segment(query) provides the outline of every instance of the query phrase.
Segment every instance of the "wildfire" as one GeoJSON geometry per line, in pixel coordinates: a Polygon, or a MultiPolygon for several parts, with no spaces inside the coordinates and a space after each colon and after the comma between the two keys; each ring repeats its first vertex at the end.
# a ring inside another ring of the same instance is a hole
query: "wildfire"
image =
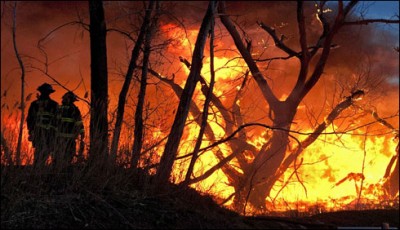
{"type": "MultiPolygon", "coordinates": [[[[343,135],[321,135],[319,139],[305,149],[279,179],[266,200],[268,210],[280,211],[296,209],[300,211],[306,211],[318,205],[318,210],[336,210],[348,207],[355,208],[368,204],[379,205],[381,201],[389,199],[383,188],[384,184],[383,176],[392,157],[396,154],[395,150],[398,143],[389,136],[377,136],[359,135],[357,131],[343,135]]],[[[254,120],[267,117],[264,106],[260,111],[258,92],[251,92],[244,97],[235,97],[240,90],[244,74],[248,70],[241,58],[237,58],[237,53],[229,51],[216,51],[214,60],[215,64],[215,79],[216,83],[213,93],[229,110],[233,107],[232,102],[249,114],[257,116],[254,120]],[[258,103],[250,106],[251,102],[258,103]]],[[[170,22],[161,26],[161,31],[167,40],[166,51],[176,57],[180,56],[189,60],[198,31],[198,29],[185,29],[170,22]]],[[[200,127],[197,120],[201,116],[191,113],[188,118],[183,137],[180,144],[178,157],[183,157],[175,162],[173,174],[174,183],[178,183],[184,180],[191,157],[185,157],[193,151],[199,133],[200,127]]],[[[147,121],[143,148],[146,152],[145,157],[156,163],[164,152],[163,144],[169,133],[168,125],[162,117],[159,122],[155,120],[147,121]]],[[[191,185],[199,191],[213,195],[220,200],[228,199],[235,191],[224,172],[220,168],[206,179],[191,185]]],[[[227,122],[215,104],[211,103],[207,121],[213,135],[214,140],[206,133],[203,137],[201,148],[208,146],[230,134],[225,128],[227,122]]],[[[219,145],[206,151],[200,151],[200,155],[196,162],[192,177],[196,178],[201,175],[219,162],[215,152],[220,151],[224,157],[229,156],[234,151],[228,142],[219,145]]],[[[18,136],[20,113],[12,116],[4,116],[2,111],[2,131],[10,144],[16,145],[18,136]]],[[[246,141],[259,150],[268,142],[270,135],[270,130],[262,129],[247,132],[246,141]]],[[[134,124],[126,118],[120,140],[120,147],[129,149],[133,138],[132,132],[134,124]]],[[[174,82],[183,88],[190,70],[190,65],[180,60],[179,64],[172,67],[178,69],[174,82]]],[[[27,130],[24,125],[23,134],[23,164],[30,164],[32,156],[32,145],[27,140],[27,130]]],[[[203,62],[202,76],[209,85],[210,79],[210,63],[209,50],[205,49],[205,55],[203,62]]],[[[202,85],[198,83],[193,101],[202,112],[205,97],[201,90],[202,85]]],[[[285,76],[272,80],[280,100],[286,99],[288,95],[279,91],[284,91],[276,81],[287,81],[290,77],[285,76]]],[[[247,162],[252,162],[255,154],[246,149],[244,155],[247,162]]],[[[287,155],[297,146],[297,142],[291,140],[287,155]]],[[[146,116],[151,117],[157,106],[149,107],[146,116]]],[[[330,126],[325,132],[333,134],[337,127],[330,126]]],[[[216,47],[226,47],[221,39],[216,41],[216,47]]],[[[289,70],[278,68],[282,75],[289,75],[289,70]]],[[[297,111],[304,113],[306,106],[301,104],[297,111]]],[[[238,167],[237,160],[233,159],[229,163],[234,167],[238,167]]],[[[244,123],[254,118],[250,116],[243,116],[244,123]]],[[[89,119],[83,120],[88,134],[89,119]]],[[[160,117],[175,114],[162,111],[160,117]]],[[[117,92],[119,87],[113,84],[110,88],[117,92]]],[[[154,92],[158,90],[149,86],[148,91],[154,92]]],[[[116,100],[110,102],[111,107],[117,105],[116,100]]],[[[298,135],[299,142],[307,136],[298,135]]],[[[157,99],[152,98],[148,100],[155,104],[157,99]]],[[[88,108],[82,108],[83,113],[87,114],[88,108]]],[[[4,163],[4,153],[2,149],[2,163],[4,163]]],[[[229,206],[233,200],[224,204],[229,206]]],[[[125,118],[134,114],[130,112],[125,118]]],[[[142,166],[148,162],[140,162],[142,166]]],[[[150,98],[152,93],[145,96],[150,98]]],[[[257,87],[252,86],[249,91],[257,87]]],[[[165,89],[171,93],[172,89],[165,89]]],[[[15,150],[15,145],[10,147],[15,150]]],[[[307,133],[312,130],[302,132],[307,133]]]]}
{"type": "MultiPolygon", "coordinates": [[[[335,210],[342,209],[348,206],[354,207],[361,204],[378,204],[386,198],[383,188],[383,176],[390,158],[394,155],[397,143],[389,137],[383,136],[342,135],[339,141],[337,135],[325,135],[305,150],[296,161],[296,165],[289,168],[275,185],[267,201],[268,207],[272,210],[302,209],[306,210],[316,204],[326,209],[335,210]]],[[[218,171],[205,180],[193,185],[198,190],[209,194],[213,194],[222,199],[229,197],[234,191],[233,187],[229,186],[227,178],[222,171],[218,171]]],[[[201,175],[210,168],[219,162],[214,153],[215,149],[202,152],[195,165],[194,177],[201,175]]],[[[194,123],[190,123],[187,127],[180,148],[182,155],[190,153],[193,149],[200,127],[194,123]]],[[[18,133],[19,121],[16,115],[3,118],[3,130],[7,130],[10,137],[16,137],[18,133]]],[[[190,158],[177,162],[174,170],[175,183],[184,179],[186,169],[190,158]]],[[[210,116],[208,120],[218,139],[222,138],[226,134],[218,120],[214,120],[219,116],[210,116]]],[[[29,164],[32,152],[31,143],[26,140],[27,134],[26,126],[24,132],[23,147],[24,151],[23,164],[29,164]]],[[[259,149],[268,138],[268,131],[264,131],[259,135],[250,136],[248,141],[259,149]]],[[[151,133],[152,137],[145,141],[145,145],[148,146],[164,137],[167,133],[156,127],[151,133]]],[[[222,144],[217,147],[226,157],[232,151],[228,145],[222,144]]],[[[154,150],[158,156],[162,155],[163,148],[157,146],[154,150]]],[[[212,143],[205,138],[201,147],[206,147],[212,143]]],[[[325,131],[329,133],[338,128],[334,127],[325,131]]],[[[251,154],[247,154],[248,160],[252,160],[251,154]]],[[[193,116],[188,120],[194,120],[193,116]]],[[[9,143],[17,143],[13,141],[9,143]]]]}
{"type": "MultiPolygon", "coordinates": [[[[354,205],[354,202],[361,204],[368,202],[378,202],[385,198],[382,179],[389,161],[394,154],[397,143],[387,136],[377,136],[367,137],[352,135],[344,135],[339,138],[334,135],[327,135],[322,137],[306,149],[296,162],[299,164],[288,169],[275,185],[267,201],[268,207],[274,210],[300,209],[306,209],[320,203],[325,209],[340,209],[347,205],[354,205]]],[[[214,57],[217,83],[214,94],[223,100],[231,89],[239,90],[241,86],[229,84],[245,72],[246,68],[241,62],[228,56],[218,56],[214,57]]],[[[213,194],[221,198],[227,198],[235,191],[227,183],[227,177],[220,171],[206,180],[193,186],[202,191],[213,194]]],[[[198,125],[191,124],[186,127],[186,133],[180,149],[183,155],[191,152],[199,129],[198,125]]],[[[195,175],[199,175],[218,162],[210,149],[202,155],[195,168],[195,175]]],[[[224,136],[226,131],[222,127],[225,121],[216,113],[214,116],[209,116],[209,124],[220,139],[224,136]]],[[[268,130],[249,136],[247,141],[252,144],[258,149],[268,140],[268,130]]],[[[203,64],[202,74],[209,82],[210,71],[209,66],[210,58],[206,57],[203,64]]],[[[233,150],[226,144],[219,146],[219,150],[223,152],[225,156],[229,155],[233,150]]],[[[187,164],[181,162],[175,173],[175,178],[183,177],[180,169],[185,169],[187,164]]],[[[196,95],[195,100],[201,109],[204,96],[200,93],[196,95]]],[[[174,47],[176,51],[186,45],[185,40],[181,40],[180,44],[174,47]]],[[[246,154],[246,158],[251,162],[252,154],[246,154]]],[[[205,140],[201,146],[205,146],[212,142],[205,140]]],[[[190,69],[184,67],[185,74],[189,75],[190,69]]],[[[240,105],[242,100],[236,100],[235,104],[240,105]]],[[[179,30],[175,29],[173,33],[175,37],[179,30]]],[[[333,132],[335,128],[331,128],[325,132],[333,132]]],[[[282,94],[281,99],[285,99],[288,95],[282,94]]],[[[230,164],[235,164],[235,160],[231,160],[230,164]]],[[[180,85],[184,87],[184,82],[180,85]]],[[[189,120],[194,120],[193,116],[189,120]]],[[[293,149],[293,145],[288,149],[293,149]]]]}
{"type": "Polygon", "coordinates": [[[342,135],[339,142],[336,136],[332,135],[327,135],[311,145],[304,152],[297,161],[298,162],[297,169],[291,168],[282,177],[281,184],[276,184],[271,197],[275,199],[278,194],[282,198],[277,198],[283,206],[283,201],[294,204],[298,202],[306,202],[310,207],[312,204],[324,202],[326,208],[341,209],[355,201],[362,199],[359,203],[372,202],[381,202],[384,198],[383,185],[382,179],[385,173],[386,168],[390,159],[395,153],[397,143],[390,138],[374,136],[365,139],[363,136],[349,135],[342,135]],[[282,185],[287,185],[281,190],[282,185]],[[292,175],[296,173],[298,177],[292,175]]]}
{"type": "MultiPolygon", "coordinates": [[[[17,145],[19,132],[20,128],[20,113],[12,113],[7,116],[2,116],[2,134],[7,142],[5,143],[11,150],[16,149],[17,145]]],[[[21,164],[25,165],[30,163],[33,156],[32,143],[28,141],[27,142],[28,132],[26,125],[24,123],[22,134],[23,137],[21,145],[21,164]]],[[[1,152],[1,164],[3,164],[9,159],[5,159],[9,156],[5,156],[5,153],[2,147],[1,152]]],[[[14,156],[11,156],[14,161],[14,156]]]]}
{"type": "MultiPolygon", "coordinates": [[[[355,208],[363,206],[379,207],[380,203],[388,198],[383,189],[383,176],[390,158],[395,154],[396,143],[392,138],[375,136],[367,138],[355,135],[345,135],[341,137],[339,143],[336,135],[327,135],[317,141],[307,148],[297,161],[296,170],[293,165],[280,179],[275,185],[266,204],[270,209],[275,211],[293,209],[307,211],[317,204],[325,210],[335,210],[355,208]]],[[[229,197],[234,191],[227,183],[227,178],[222,172],[218,172],[206,180],[193,186],[201,191],[213,194],[222,199],[229,197]]],[[[203,155],[196,166],[196,175],[200,175],[210,167],[218,162],[211,151],[207,151],[203,155]]],[[[198,127],[192,125],[185,140],[195,140],[198,132],[198,127]]],[[[259,148],[267,136],[266,131],[260,136],[252,139],[252,143],[259,148]]],[[[185,141],[181,148],[189,152],[194,145],[191,141],[185,141]]],[[[220,146],[220,150],[227,155],[233,150],[226,146],[220,146]]],[[[184,164],[176,168],[186,168],[184,164]]],[[[176,176],[182,172],[176,170],[176,176]]],[[[335,127],[326,132],[334,131],[335,127]]],[[[202,145],[208,145],[207,141],[202,145]]]]}

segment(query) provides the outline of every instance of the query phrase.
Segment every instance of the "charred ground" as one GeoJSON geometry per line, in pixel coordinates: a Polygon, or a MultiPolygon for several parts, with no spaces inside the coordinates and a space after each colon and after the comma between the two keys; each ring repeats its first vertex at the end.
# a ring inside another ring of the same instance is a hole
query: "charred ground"
{"type": "Polygon", "coordinates": [[[119,168],[111,170],[97,170],[86,167],[71,168],[68,172],[57,172],[53,169],[44,169],[38,171],[28,167],[2,167],[1,178],[1,229],[23,229],[30,228],[41,229],[64,228],[111,229],[274,229],[334,229],[338,226],[374,226],[379,227],[384,221],[393,227],[399,227],[399,209],[348,211],[321,214],[305,217],[293,217],[261,216],[245,217],[217,205],[211,197],[201,194],[193,189],[184,188],[171,184],[161,190],[154,191],[150,186],[152,178],[144,173],[130,171],[119,168]]]}

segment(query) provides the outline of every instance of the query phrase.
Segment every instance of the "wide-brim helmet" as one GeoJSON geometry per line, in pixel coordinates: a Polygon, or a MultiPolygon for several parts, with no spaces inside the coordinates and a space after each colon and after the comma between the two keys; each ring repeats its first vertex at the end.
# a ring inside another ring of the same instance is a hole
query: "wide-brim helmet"
{"type": "Polygon", "coordinates": [[[64,94],[62,98],[64,99],[65,98],[69,98],[72,102],[77,101],[78,101],[78,99],[76,95],[71,91],[68,91],[68,92],[64,94]]]}
{"type": "Polygon", "coordinates": [[[48,94],[55,92],[55,91],[51,85],[47,83],[45,83],[41,85],[36,89],[40,92],[43,93],[50,93],[48,94]]]}

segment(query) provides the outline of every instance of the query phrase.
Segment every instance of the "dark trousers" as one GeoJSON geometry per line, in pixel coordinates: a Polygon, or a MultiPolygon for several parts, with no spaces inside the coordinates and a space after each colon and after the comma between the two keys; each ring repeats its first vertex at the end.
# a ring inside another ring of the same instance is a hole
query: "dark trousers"
{"type": "Polygon", "coordinates": [[[45,165],[53,150],[54,137],[50,131],[45,129],[36,129],[34,133],[34,137],[32,141],[33,147],[35,148],[34,153],[33,165],[36,167],[37,166],[43,166],[45,165]]]}
{"type": "Polygon", "coordinates": [[[66,167],[71,164],[74,156],[75,156],[76,152],[76,143],[75,138],[69,138],[57,137],[56,142],[54,154],[54,164],[57,168],[62,169],[66,167]]]}

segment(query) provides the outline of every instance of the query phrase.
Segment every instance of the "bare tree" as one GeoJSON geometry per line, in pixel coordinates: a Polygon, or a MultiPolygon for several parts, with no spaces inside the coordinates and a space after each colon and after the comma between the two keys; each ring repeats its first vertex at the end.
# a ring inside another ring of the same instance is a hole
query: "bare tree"
{"type": "Polygon", "coordinates": [[[23,62],[20,55],[18,51],[16,37],[16,30],[17,8],[17,2],[15,2],[13,10],[13,28],[12,32],[13,38],[13,43],[14,51],[20,67],[21,71],[21,91],[20,104],[21,116],[19,130],[19,131],[16,154],[16,164],[19,165],[21,164],[21,154],[22,136],[24,124],[25,116],[25,95],[24,97],[25,89],[25,70],[23,62]]]}
{"type": "MultiPolygon", "coordinates": [[[[255,208],[261,210],[265,209],[265,199],[270,193],[272,187],[285,169],[282,165],[283,161],[293,162],[294,158],[284,159],[288,144],[289,132],[298,107],[300,103],[304,98],[314,87],[319,80],[325,68],[333,43],[333,39],[340,29],[346,25],[357,25],[374,22],[399,23],[399,20],[374,20],[346,21],[350,12],[358,2],[353,0],[345,5],[339,0],[337,11],[334,19],[331,23],[326,16],[324,10],[325,2],[319,3],[318,17],[322,23],[323,29],[321,34],[315,45],[309,47],[307,37],[303,3],[302,1],[298,1],[297,6],[297,21],[299,37],[300,51],[296,51],[285,44],[283,39],[279,38],[274,29],[261,22],[257,24],[273,38],[275,45],[288,55],[288,57],[296,57],[300,62],[300,67],[296,84],[285,100],[279,100],[274,94],[271,87],[266,78],[251,55],[251,52],[246,48],[238,31],[234,25],[225,9],[225,3],[221,3],[219,9],[220,17],[223,24],[230,34],[236,46],[249,68],[256,82],[262,93],[263,97],[269,106],[272,126],[278,128],[273,130],[269,140],[256,155],[252,163],[251,168],[245,176],[243,186],[243,198],[248,200],[255,208]],[[313,70],[311,61],[314,57],[317,61],[313,70]],[[316,56],[317,51],[321,50],[320,55],[316,56]]],[[[342,110],[349,106],[360,91],[355,90],[354,94],[348,97],[348,101],[339,104],[329,120],[333,120],[342,110]]],[[[326,123],[319,126],[307,141],[313,141],[326,127],[326,123]]],[[[298,147],[302,148],[310,143],[305,143],[298,147]]],[[[295,155],[299,154],[294,151],[295,155]]]]}
{"type": "Polygon", "coordinates": [[[90,113],[91,117],[90,122],[90,144],[89,161],[103,162],[106,161],[108,154],[108,121],[107,117],[108,105],[108,77],[106,43],[106,27],[104,15],[103,2],[101,1],[95,1],[89,0],[90,22],[90,42],[91,64],[91,109],[90,113]]]}
{"type": "MultiPolygon", "coordinates": [[[[384,187],[389,197],[390,198],[394,198],[399,191],[399,143],[397,143],[396,150],[396,155],[392,157],[389,163],[388,164],[387,168],[383,177],[385,180],[384,187]],[[393,164],[395,164],[394,168],[393,169],[393,164]]],[[[396,138],[398,142],[399,137],[398,134],[395,138],[396,138]]]]}
{"type": "MultiPolygon", "coordinates": [[[[212,8],[212,13],[210,33],[210,76],[211,74],[210,84],[205,95],[206,96],[203,108],[201,119],[200,129],[192,155],[192,157],[187,170],[184,182],[186,185],[190,181],[191,173],[192,175],[195,163],[198,158],[199,151],[203,138],[205,132],[207,127],[207,121],[209,113],[210,102],[212,97],[212,93],[215,82],[214,59],[214,35],[215,37],[214,30],[214,8],[212,8]]],[[[199,78],[202,79],[202,77],[199,78]]],[[[205,84],[205,82],[202,83],[205,84]]]]}
{"type": "MultiPolygon", "coordinates": [[[[134,143],[132,153],[131,167],[136,167],[139,160],[142,147],[143,143],[143,109],[145,100],[146,92],[147,80],[149,60],[151,51],[151,44],[152,34],[153,34],[158,22],[159,12],[159,3],[157,0],[157,12],[147,29],[145,33],[144,46],[143,64],[141,77],[140,84],[140,88],[138,96],[138,101],[135,113],[134,143]]],[[[151,13],[154,7],[155,3],[151,0],[148,11],[151,13]]]]}
{"type": "Polygon", "coordinates": [[[134,47],[131,54],[131,58],[126,74],[123,86],[119,95],[117,114],[113,136],[111,145],[111,149],[110,151],[112,160],[114,163],[118,149],[120,133],[121,133],[122,123],[123,120],[126,101],[127,94],[130,86],[134,70],[137,67],[136,63],[139,57],[142,44],[144,40],[146,31],[147,31],[150,24],[150,18],[152,14],[154,3],[154,1],[150,1],[145,13],[141,28],[134,47]]]}
{"type": "Polygon", "coordinates": [[[195,88],[200,78],[200,73],[202,66],[203,52],[207,36],[209,33],[209,29],[211,25],[213,14],[213,9],[216,5],[214,1],[210,1],[208,8],[201,25],[194,49],[191,69],[183,91],[180,100],[175,118],[162,156],[160,162],[157,172],[157,183],[161,186],[168,182],[172,169],[175,157],[176,157],[178,148],[185,124],[189,112],[190,104],[195,88]]]}

